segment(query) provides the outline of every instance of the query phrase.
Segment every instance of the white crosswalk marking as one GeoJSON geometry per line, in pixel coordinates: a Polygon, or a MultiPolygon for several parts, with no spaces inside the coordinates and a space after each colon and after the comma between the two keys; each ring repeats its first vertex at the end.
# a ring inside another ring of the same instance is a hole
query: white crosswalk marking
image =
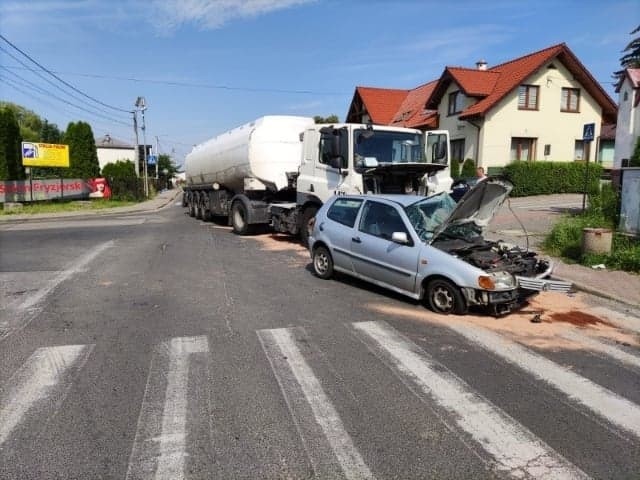
{"type": "Polygon", "coordinates": [[[563,367],[544,357],[529,350],[522,346],[486,329],[469,324],[463,324],[449,323],[447,327],[520,368],[533,376],[551,385],[565,394],[571,399],[586,407],[598,415],[628,432],[640,438],[640,407],[628,400],[563,367]]]}
{"type": "Polygon", "coordinates": [[[459,428],[466,432],[488,453],[493,457],[494,468],[515,478],[558,479],[583,479],[589,477],[557,453],[528,430],[480,395],[474,392],[469,385],[428,357],[424,351],[383,322],[364,322],[352,324],[359,336],[372,352],[390,367],[409,389],[425,402],[430,402],[432,398],[453,417],[459,428]]]}
{"type": "Polygon", "coordinates": [[[370,479],[374,478],[352,441],[336,411],[300,350],[294,336],[296,330],[304,335],[304,329],[288,329],[260,330],[258,335],[264,350],[269,360],[310,459],[316,476],[320,478],[370,479]]]}
{"type": "Polygon", "coordinates": [[[184,478],[185,461],[188,454],[186,448],[187,427],[186,421],[188,402],[188,384],[190,364],[194,354],[207,354],[209,350],[207,338],[203,336],[174,338],[158,347],[152,361],[126,478],[131,479],[179,480],[184,478]]]}
{"type": "MultiPolygon", "coordinates": [[[[69,374],[75,369],[80,369],[95,345],[68,345],[56,347],[41,348],[35,351],[18,371],[12,376],[7,385],[0,392],[0,446],[4,443],[29,410],[40,408],[45,409],[58,407],[66,395],[69,374]]],[[[44,416],[51,416],[53,412],[48,411],[44,416]]]]}
{"type": "Polygon", "coordinates": [[[563,333],[562,336],[593,350],[598,351],[620,362],[633,367],[640,368],[640,357],[631,354],[626,352],[621,349],[586,335],[574,329],[570,329],[563,333]]]}

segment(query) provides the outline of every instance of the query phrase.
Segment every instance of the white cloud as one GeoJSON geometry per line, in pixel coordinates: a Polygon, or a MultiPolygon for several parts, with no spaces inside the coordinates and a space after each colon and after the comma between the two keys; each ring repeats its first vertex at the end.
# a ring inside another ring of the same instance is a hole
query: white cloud
{"type": "Polygon", "coordinates": [[[154,23],[162,29],[176,29],[182,25],[191,23],[199,26],[204,29],[215,29],[232,20],[253,17],[316,1],[314,0],[153,0],[152,5],[154,9],[154,23]]]}

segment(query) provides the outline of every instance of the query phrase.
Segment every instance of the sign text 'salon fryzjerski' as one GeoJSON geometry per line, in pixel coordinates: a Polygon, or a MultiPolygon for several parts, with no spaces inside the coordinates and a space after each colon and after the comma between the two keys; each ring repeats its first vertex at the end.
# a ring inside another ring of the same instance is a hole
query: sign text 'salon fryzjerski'
{"type": "Polygon", "coordinates": [[[22,142],[22,162],[24,167],[69,167],[69,149],[68,145],[30,142],[22,142]]]}

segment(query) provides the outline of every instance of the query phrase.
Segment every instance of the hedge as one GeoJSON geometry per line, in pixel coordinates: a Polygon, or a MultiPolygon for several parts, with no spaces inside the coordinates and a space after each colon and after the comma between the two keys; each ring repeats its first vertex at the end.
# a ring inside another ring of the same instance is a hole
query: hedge
{"type": "MultiPolygon", "coordinates": [[[[514,162],[504,167],[502,174],[513,183],[514,187],[511,193],[511,197],[564,193],[583,193],[585,185],[585,171],[587,164],[583,162],[539,162],[514,162]]],[[[599,182],[603,169],[600,164],[588,163],[587,193],[593,193],[599,191],[599,182]]]]}

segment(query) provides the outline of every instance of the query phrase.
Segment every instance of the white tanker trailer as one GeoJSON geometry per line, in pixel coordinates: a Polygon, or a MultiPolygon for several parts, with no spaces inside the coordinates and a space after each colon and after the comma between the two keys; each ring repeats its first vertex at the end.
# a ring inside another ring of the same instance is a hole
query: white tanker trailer
{"type": "Polygon", "coordinates": [[[225,216],[237,234],[249,234],[258,225],[271,225],[275,231],[301,235],[303,243],[307,240],[309,223],[323,202],[335,194],[360,193],[411,193],[424,195],[451,189],[451,180],[448,167],[449,151],[449,137],[446,131],[422,132],[414,129],[356,124],[315,124],[312,118],[288,116],[266,116],[227,132],[198,145],[187,155],[185,163],[186,183],[182,206],[188,207],[191,216],[206,220],[213,216],[225,216]]]}

